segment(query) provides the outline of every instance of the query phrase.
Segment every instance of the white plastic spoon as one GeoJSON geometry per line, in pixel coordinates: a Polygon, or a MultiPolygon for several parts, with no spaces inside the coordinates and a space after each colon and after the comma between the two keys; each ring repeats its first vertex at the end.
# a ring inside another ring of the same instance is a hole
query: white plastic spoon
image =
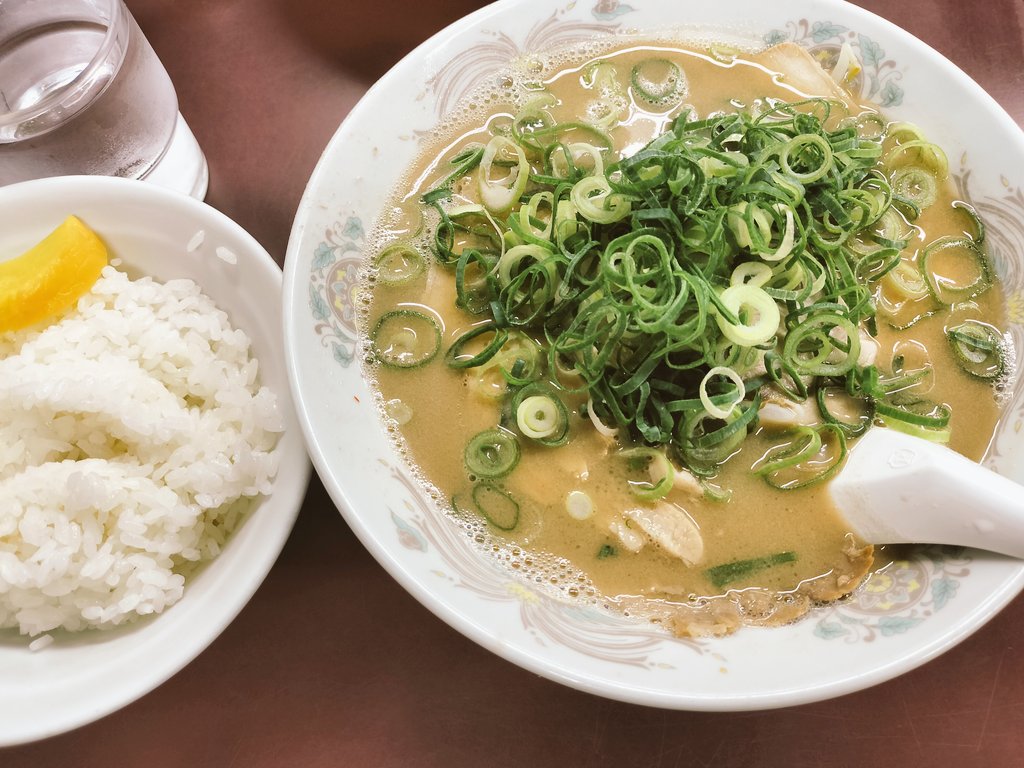
{"type": "Polygon", "coordinates": [[[857,442],[840,473],[829,485],[833,500],[855,534],[865,541],[875,544],[918,543],[961,545],[1024,558],[1024,488],[945,447],[889,429],[873,428],[857,442]]]}

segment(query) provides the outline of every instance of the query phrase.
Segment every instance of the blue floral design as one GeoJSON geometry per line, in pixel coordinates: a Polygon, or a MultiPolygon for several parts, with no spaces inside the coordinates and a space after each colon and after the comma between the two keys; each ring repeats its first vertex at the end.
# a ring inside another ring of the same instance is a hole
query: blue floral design
{"type": "Polygon", "coordinates": [[[898,106],[903,103],[904,91],[900,86],[889,80],[882,88],[878,96],[878,104],[884,108],[898,106]]]}
{"type": "Polygon", "coordinates": [[[355,292],[359,284],[359,272],[365,235],[365,229],[360,218],[350,215],[343,224],[339,221],[326,233],[326,237],[314,249],[310,263],[309,304],[311,315],[315,323],[314,329],[325,347],[330,348],[335,361],[346,368],[355,358],[357,331],[355,325],[355,292]]]}
{"type": "Polygon", "coordinates": [[[350,216],[342,229],[342,235],[347,238],[353,241],[362,241],[365,237],[365,233],[363,225],[360,218],[354,216],[350,216]]]}
{"type": "Polygon", "coordinates": [[[846,627],[841,623],[837,621],[820,621],[815,627],[814,634],[819,637],[825,639],[832,639],[844,636],[849,634],[851,630],[846,627]]]}
{"type": "Polygon", "coordinates": [[[959,585],[958,581],[949,577],[944,577],[932,583],[931,588],[932,596],[936,610],[943,608],[949,600],[956,595],[959,585]]]}
{"type": "Polygon", "coordinates": [[[863,73],[859,78],[854,80],[852,87],[859,88],[862,96],[875,101],[883,108],[899,106],[903,102],[904,92],[898,82],[902,77],[902,72],[896,68],[895,62],[887,59],[884,49],[873,39],[827,20],[811,22],[805,18],[787,24],[785,29],[774,29],[764,36],[765,44],[774,45],[790,40],[803,46],[826,67],[832,66],[839,51],[844,44],[856,46],[863,73]]]}
{"type": "Polygon", "coordinates": [[[329,295],[333,298],[332,305],[335,312],[339,313],[345,325],[353,324],[355,317],[353,294],[359,283],[358,261],[350,260],[346,263],[339,263],[337,269],[332,272],[334,278],[329,287],[329,295]]]}
{"type": "Polygon", "coordinates": [[[880,45],[861,33],[858,37],[858,41],[861,61],[864,66],[877,70],[884,60],[885,54],[880,45]]]}
{"type": "Polygon", "coordinates": [[[821,44],[834,37],[838,37],[847,31],[845,27],[826,21],[822,22],[820,21],[813,24],[811,32],[812,39],[817,43],[821,44]]]}
{"type": "Polygon", "coordinates": [[[351,363],[354,358],[354,351],[353,349],[338,342],[332,342],[332,348],[333,358],[344,367],[346,367],[351,363]]]}
{"type": "Polygon", "coordinates": [[[592,15],[597,19],[603,21],[612,20],[620,16],[634,11],[635,10],[632,6],[618,2],[618,0],[598,0],[592,11],[592,15]]]}
{"type": "Polygon", "coordinates": [[[877,624],[880,632],[883,637],[890,637],[895,635],[904,633],[910,629],[920,624],[923,618],[917,617],[882,617],[877,624]]]}
{"type": "Polygon", "coordinates": [[[315,285],[310,285],[310,306],[313,318],[321,322],[328,322],[330,315],[330,309],[328,304],[315,285]]]}
{"type": "Polygon", "coordinates": [[[428,548],[427,542],[421,533],[392,510],[390,510],[391,519],[397,529],[399,540],[405,548],[426,552],[428,548]]]}
{"type": "Polygon", "coordinates": [[[333,249],[325,242],[321,242],[316,248],[311,266],[311,271],[319,271],[324,269],[332,264],[336,258],[333,249]]]}
{"type": "Polygon", "coordinates": [[[970,558],[961,547],[916,547],[906,561],[898,561],[870,576],[864,585],[849,598],[825,609],[815,625],[814,635],[825,640],[843,639],[846,643],[869,642],[879,637],[885,638],[906,633],[924,622],[927,617],[944,608],[956,595],[962,578],[969,574],[970,558]]]}

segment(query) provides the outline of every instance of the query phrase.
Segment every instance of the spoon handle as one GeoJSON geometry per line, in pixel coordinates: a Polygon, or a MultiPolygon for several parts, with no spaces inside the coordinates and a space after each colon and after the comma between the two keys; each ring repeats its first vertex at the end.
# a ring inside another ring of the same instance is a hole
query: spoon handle
{"type": "Polygon", "coordinates": [[[833,500],[854,531],[866,541],[877,544],[896,543],[932,543],[973,547],[1024,558],[1024,488],[945,447],[892,430],[875,428],[860,439],[841,472],[831,485],[833,500]]]}

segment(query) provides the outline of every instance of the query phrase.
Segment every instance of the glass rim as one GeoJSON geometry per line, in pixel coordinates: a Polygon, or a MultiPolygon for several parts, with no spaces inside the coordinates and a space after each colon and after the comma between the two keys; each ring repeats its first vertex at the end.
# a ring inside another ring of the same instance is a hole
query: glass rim
{"type": "MultiPolygon", "coordinates": [[[[106,7],[109,11],[109,18],[103,40],[89,62],[73,79],[47,94],[30,106],[14,111],[0,111],[0,126],[7,127],[17,125],[38,117],[51,111],[77,92],[84,89],[108,57],[122,31],[127,34],[129,27],[125,24],[128,12],[122,0],[109,0],[106,7]]],[[[32,132],[17,140],[27,140],[58,127],[55,125],[38,132],[32,132]]],[[[65,118],[70,118],[88,105],[83,104],[69,113],[65,118]]],[[[128,49],[126,44],[117,63],[119,69],[128,49]]],[[[98,10],[103,10],[102,0],[94,3],[98,10]]]]}

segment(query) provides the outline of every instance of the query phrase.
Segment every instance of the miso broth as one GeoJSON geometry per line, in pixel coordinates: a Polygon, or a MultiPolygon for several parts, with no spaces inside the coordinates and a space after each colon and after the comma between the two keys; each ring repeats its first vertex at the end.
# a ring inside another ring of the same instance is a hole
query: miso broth
{"type": "MultiPolygon", "coordinates": [[[[386,416],[400,422],[400,439],[423,481],[449,502],[453,513],[479,521],[495,543],[495,555],[539,576],[566,595],[586,597],[665,623],[678,634],[722,634],[746,624],[777,624],[796,619],[816,601],[838,599],[855,588],[873,565],[872,547],[851,537],[829,500],[827,478],[790,491],[770,486],[761,468],[816,428],[822,443],[820,461],[837,460],[838,428],[825,431],[815,392],[826,380],[814,380],[804,397],[786,398],[766,376],[763,349],[734,366],[742,383],[761,382],[720,421],[727,423],[737,409],[756,407],[743,440],[708,469],[666,448],[677,478],[669,491],[650,492],[659,482],[653,460],[630,460],[624,451],[651,443],[639,434],[593,414],[586,385],[570,371],[552,369],[553,356],[542,353],[550,343],[536,324],[510,328],[508,346],[538,344],[543,371],[540,380],[565,408],[567,438],[554,447],[524,436],[508,403],[524,371],[484,366],[451,366],[481,352],[498,332],[489,331],[451,352],[462,336],[496,319],[458,306],[459,282],[486,283],[486,258],[465,269],[442,264],[434,252],[442,210],[453,215],[481,201],[478,166],[460,174],[460,162],[498,135],[542,136],[551,124],[573,124],[558,136],[563,148],[526,150],[531,173],[541,176],[546,154],[550,177],[571,160],[577,174],[594,174],[638,153],[688,111],[693,119],[745,111],[770,111],[776,103],[804,103],[793,111],[820,109],[807,99],[829,99],[828,129],[848,120],[880,131],[886,122],[873,106],[859,103],[813,60],[793,46],[723,56],[672,44],[631,45],[617,49],[580,49],[512,69],[497,87],[477,94],[420,159],[378,227],[369,312],[363,323],[368,336],[385,335],[379,326],[390,323],[429,346],[431,330],[405,327],[428,317],[441,335],[437,352],[422,364],[388,365],[381,339],[368,339],[369,369],[386,416]],[[466,466],[467,445],[474,436],[497,427],[515,441],[519,461],[512,471],[485,482],[466,466]],[[397,259],[398,279],[383,279],[384,255],[397,247],[425,258],[425,270],[411,269],[405,257],[397,259]],[[764,409],[769,400],[781,401],[800,433],[772,423],[764,409]],[[494,514],[481,517],[476,493],[490,496],[494,514]],[[577,148],[603,136],[612,146],[591,151],[577,148]],[[564,165],[550,159],[561,150],[564,165]]],[[[917,210],[904,204],[872,231],[869,257],[898,259],[900,275],[863,278],[877,312],[859,325],[861,349],[852,375],[873,367],[889,381],[936,407],[922,416],[930,434],[975,460],[983,455],[999,417],[994,381],[966,374],[946,334],[967,319],[1003,327],[1003,307],[998,287],[963,293],[963,300],[940,306],[917,274],[924,249],[941,237],[964,238],[971,249],[974,218],[956,199],[942,173],[936,173],[934,196],[917,210]],[[947,425],[932,430],[936,411],[951,412],[947,425]]],[[[497,255],[522,242],[522,226],[508,223],[536,188],[532,175],[511,210],[488,211],[450,236],[452,251],[491,246],[497,255]]],[[[957,255],[951,247],[935,280],[957,289],[987,265],[957,255]]],[[[497,190],[515,187],[516,158],[510,151],[491,166],[497,190]]],[[[937,163],[927,149],[905,149],[894,166],[937,163]]],[[[760,347],[785,344],[787,316],[802,310],[783,303],[780,330],[760,347]]],[[[821,344],[836,344],[829,361],[855,343],[833,328],[821,344]]],[[[890,123],[887,150],[918,139],[890,123]]],[[[733,266],[749,257],[735,233],[727,236],[733,266]]],[[[529,223],[540,230],[557,212],[538,207],[529,223]]],[[[770,237],[773,253],[783,250],[781,231],[770,237]]],[[[782,375],[783,385],[799,389],[796,375],[782,375]]],[[[850,293],[814,305],[845,304],[850,293]]],[[[706,335],[717,333],[714,315],[708,315],[706,335]]],[[[847,373],[828,380],[838,393],[847,373]]],[[[843,439],[855,451],[856,429],[843,439]]],[[[761,321],[739,318],[744,328],[761,321]]]]}

